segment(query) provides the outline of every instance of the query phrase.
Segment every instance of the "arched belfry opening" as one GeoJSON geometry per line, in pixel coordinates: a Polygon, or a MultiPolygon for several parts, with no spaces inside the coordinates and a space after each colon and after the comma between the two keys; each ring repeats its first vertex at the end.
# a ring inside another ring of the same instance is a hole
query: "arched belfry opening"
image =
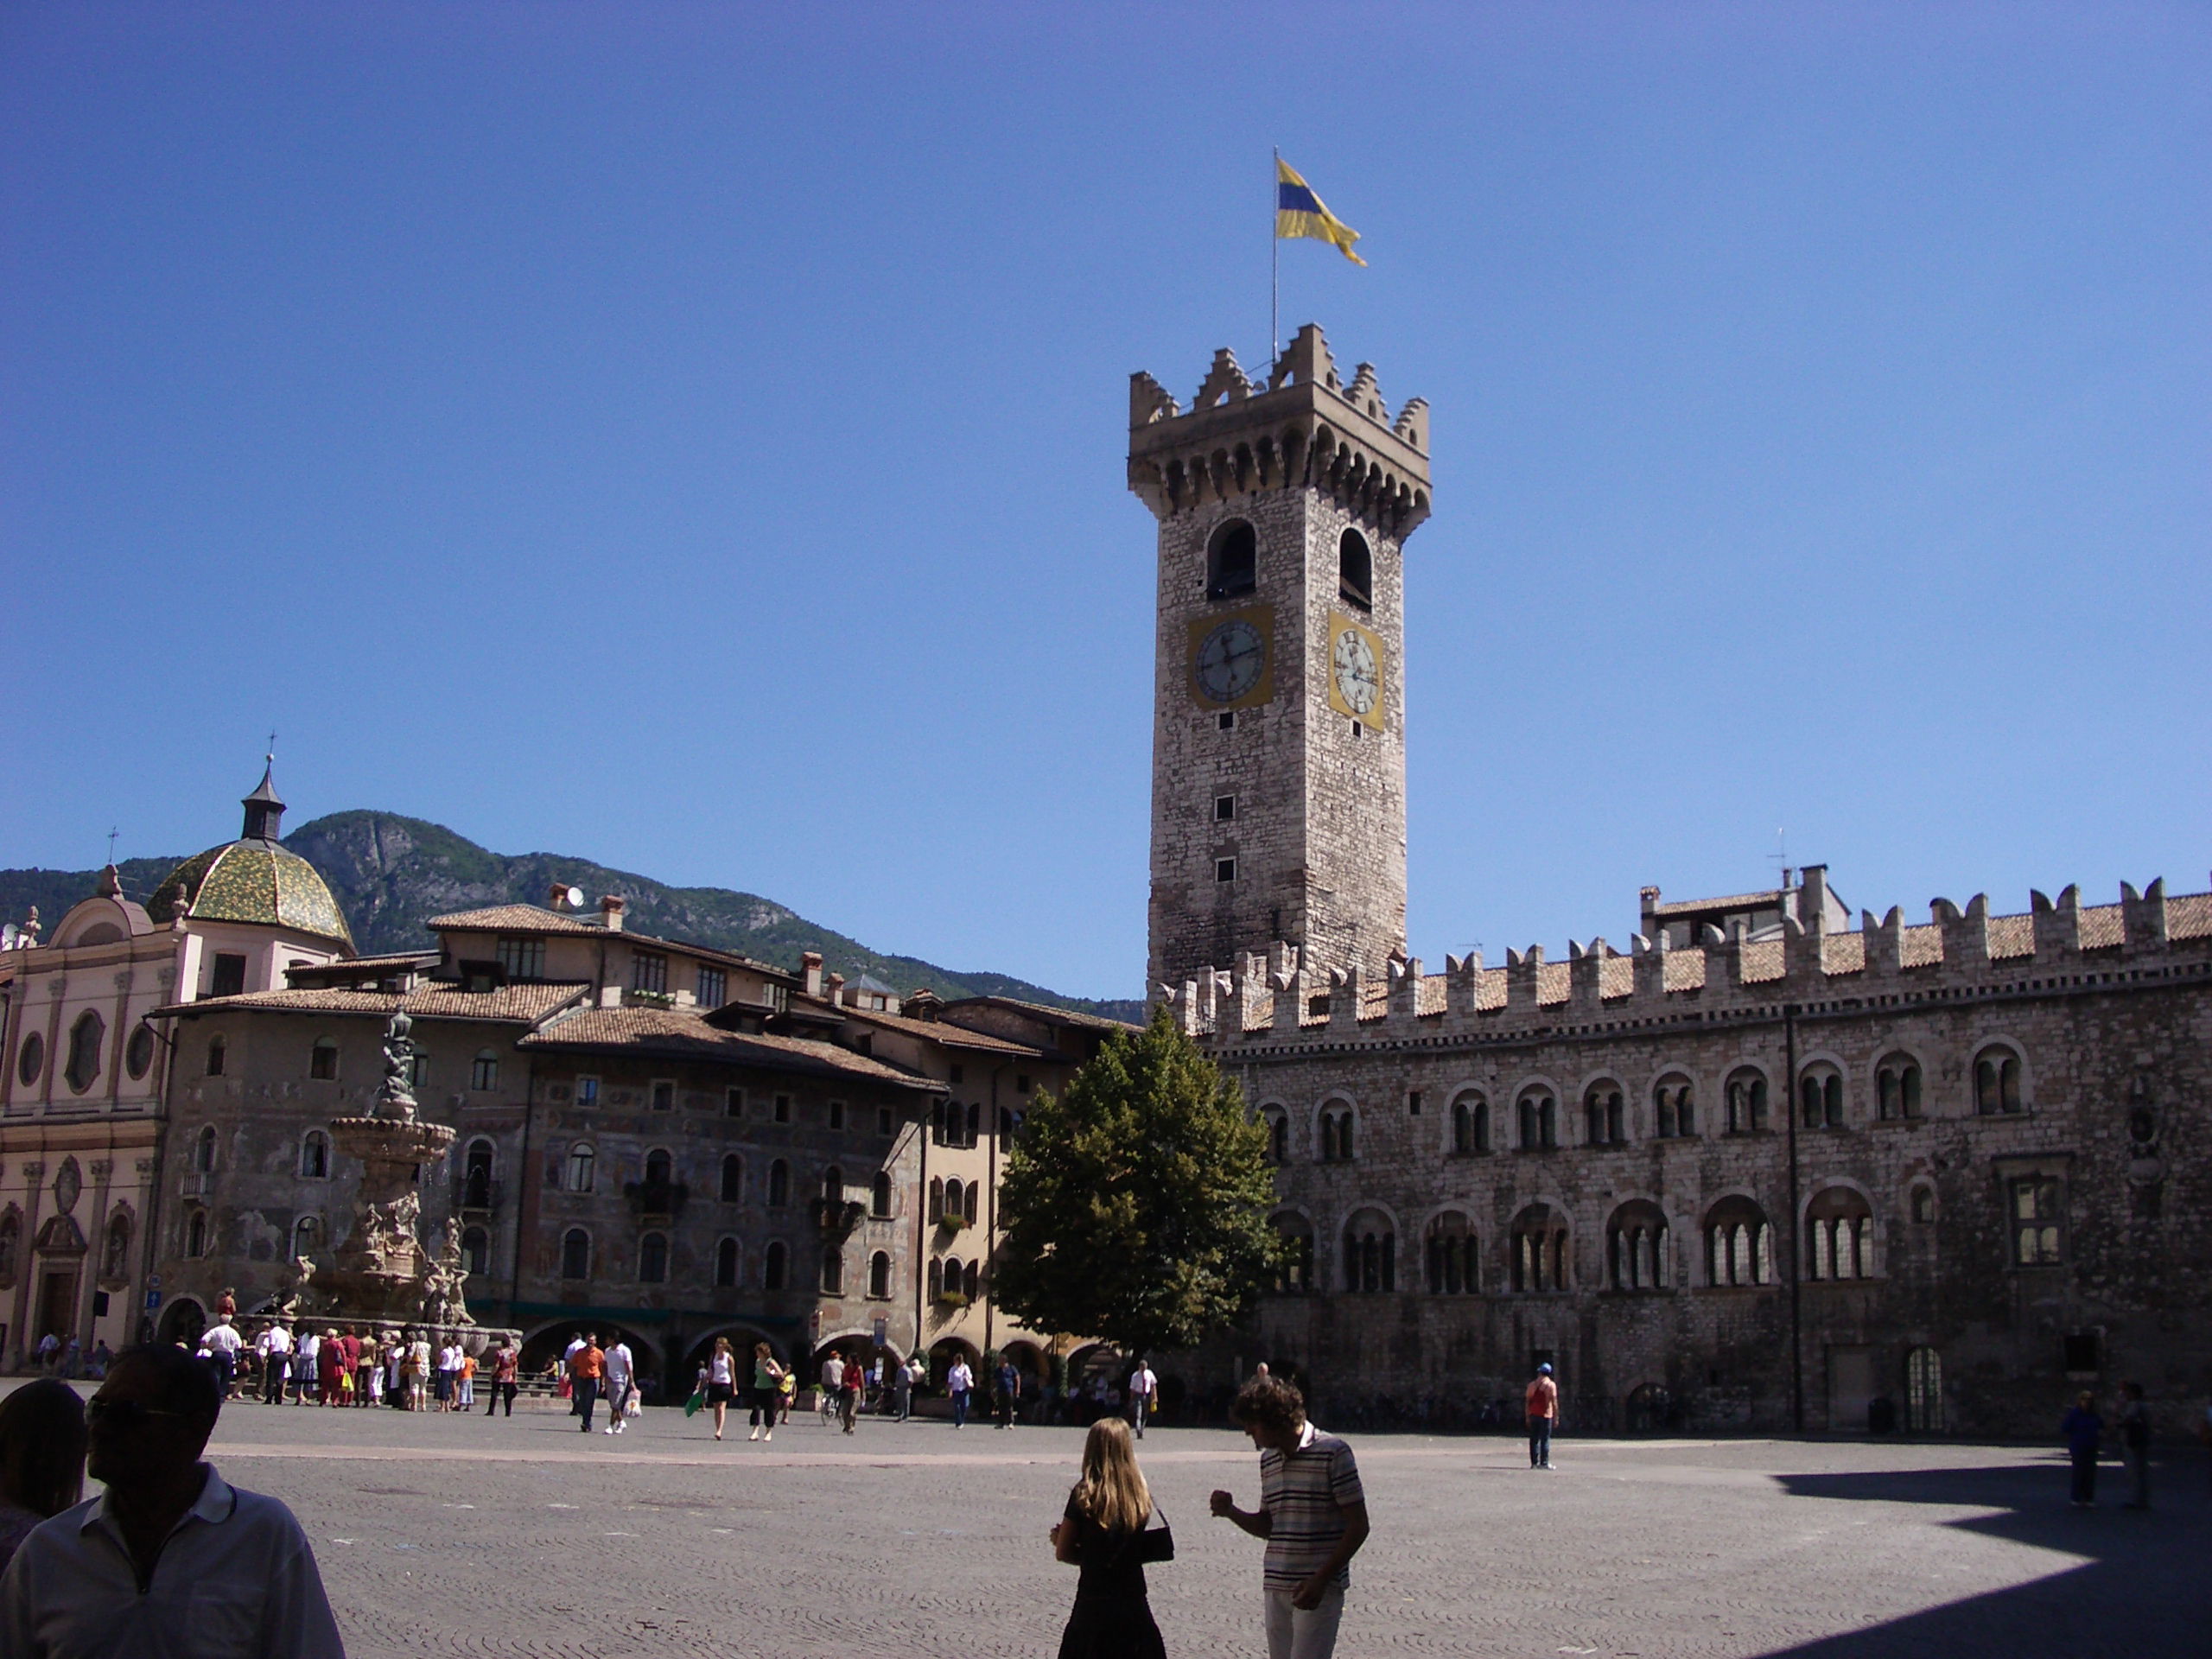
{"type": "Polygon", "coordinates": [[[1338,593],[1341,599],[1364,612],[1373,610],[1373,571],[1371,550],[1365,538],[1358,531],[1348,528],[1340,535],[1338,552],[1338,593]]]}
{"type": "Polygon", "coordinates": [[[1216,531],[1209,544],[1206,592],[1208,600],[1226,600],[1252,594],[1256,589],[1256,536],[1252,524],[1242,519],[1229,519],[1216,531]]]}

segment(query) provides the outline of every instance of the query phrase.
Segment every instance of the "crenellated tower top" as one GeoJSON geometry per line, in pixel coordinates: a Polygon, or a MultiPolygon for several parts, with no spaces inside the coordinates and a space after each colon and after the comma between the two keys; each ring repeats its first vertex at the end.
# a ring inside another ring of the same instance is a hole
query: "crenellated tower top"
{"type": "Polygon", "coordinates": [[[1308,323],[1281,353],[1269,378],[1254,383],[1226,347],[1220,349],[1187,412],[1150,374],[1139,371],[1131,380],[1129,487],[1164,521],[1185,511],[1287,486],[1311,486],[1402,541],[1429,514],[1428,406],[1421,398],[1410,399],[1392,419],[1370,365],[1360,363],[1350,386],[1344,385],[1319,326],[1308,323]]]}

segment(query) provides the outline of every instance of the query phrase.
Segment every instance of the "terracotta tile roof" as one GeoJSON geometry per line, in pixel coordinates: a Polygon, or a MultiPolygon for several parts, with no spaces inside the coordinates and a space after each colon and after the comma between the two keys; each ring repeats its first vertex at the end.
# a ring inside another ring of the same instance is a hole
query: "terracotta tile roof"
{"type": "Polygon", "coordinates": [[[848,1077],[936,1092],[945,1090],[942,1084],[823,1041],[763,1033],[747,1033],[722,1030],[694,1013],[642,1008],[582,1008],[551,1021],[522,1039],[517,1046],[535,1051],[621,1051],[708,1062],[848,1077]]]}
{"type": "Polygon", "coordinates": [[[588,921],[569,914],[526,904],[510,904],[432,917],[425,925],[433,930],[493,931],[512,932],[567,933],[603,933],[607,931],[596,921],[588,921]]]}
{"type": "Polygon", "coordinates": [[[1508,973],[1503,968],[1484,969],[1478,973],[1474,1004],[1478,1010],[1501,1008],[1506,1006],[1508,1000],[1508,973]]]}
{"type": "Polygon", "coordinates": [[[1667,953],[1662,976],[1663,988],[1669,991],[1686,991],[1703,988],[1707,980],[1707,954],[1703,947],[1673,950],[1667,953]]]}
{"type": "Polygon", "coordinates": [[[987,995],[958,999],[942,1005],[946,1011],[967,1006],[990,1004],[1020,1009],[1052,1022],[1084,1028],[1109,1032],[1142,1029],[1128,1022],[1050,1005],[1001,995],[987,995]]]}
{"type": "Polygon", "coordinates": [[[1655,907],[1654,914],[1663,918],[1679,915],[1720,911],[1736,911],[1777,907],[1782,895],[1777,889],[1762,892],[1661,904],[1655,907]]]}
{"type": "Polygon", "coordinates": [[[2167,901],[2167,925],[2169,938],[2196,938],[2212,936],[2212,893],[2175,895],[2167,901]]]}
{"type": "Polygon", "coordinates": [[[1571,995],[1571,974],[1568,962],[1540,963],[1537,974],[1537,1003],[1541,1006],[1561,1003],[1568,1001],[1571,995]]]}
{"type": "Polygon", "coordinates": [[[1866,964],[1865,936],[1856,931],[1823,936],[1821,970],[1829,976],[1864,971],[1866,964]]]}
{"type": "Polygon", "coordinates": [[[1418,1016],[1427,1016],[1444,1014],[1447,1006],[1446,977],[1440,975],[1423,975],[1416,988],[1415,1012],[1418,1016]]]}
{"type": "Polygon", "coordinates": [[[2033,918],[2031,914],[1990,916],[1987,919],[1988,957],[1993,960],[2031,957],[2034,952],[2033,918]]]}
{"type": "Polygon", "coordinates": [[[1601,959],[1599,966],[1599,994],[1602,1001],[1632,995],[1635,987],[1634,965],[1633,957],[1624,956],[1610,956],[1601,959]]]}
{"type": "Polygon", "coordinates": [[[465,991],[447,982],[437,982],[403,994],[341,988],[292,988],[200,1000],[155,1010],[157,1016],[188,1015],[236,1010],[280,1013],[314,1013],[385,1017],[401,1009],[415,1019],[481,1020],[531,1025],[589,993],[588,985],[569,982],[522,982],[488,991],[465,991]]]}
{"type": "Polygon", "coordinates": [[[1898,944],[1900,965],[1904,967],[1926,966],[1939,963],[1942,959],[1942,931],[1938,925],[1928,924],[1900,927],[1898,944]]]}
{"type": "MultiPolygon", "coordinates": [[[[924,1021],[880,1010],[863,1009],[824,1003],[817,1005],[844,1018],[957,1048],[1039,1058],[1054,1058],[1046,1051],[944,1021],[924,1021]]],[[[804,1001],[812,1005],[814,999],[793,998],[794,1007],[804,1001]]]]}
{"type": "Polygon", "coordinates": [[[2125,939],[2124,912],[2121,905],[2084,906],[2080,911],[2080,949],[2086,950],[2113,947],[2122,944],[2125,939]]]}
{"type": "Polygon", "coordinates": [[[435,950],[340,958],[332,962],[287,969],[287,977],[295,981],[315,978],[374,976],[377,973],[410,969],[426,969],[435,966],[441,958],[435,950]]]}
{"type": "Polygon", "coordinates": [[[1744,983],[1762,982],[1783,978],[1785,974],[1785,953],[1783,941],[1777,939],[1755,944],[1745,943],[1741,950],[1741,979],[1744,983]]]}

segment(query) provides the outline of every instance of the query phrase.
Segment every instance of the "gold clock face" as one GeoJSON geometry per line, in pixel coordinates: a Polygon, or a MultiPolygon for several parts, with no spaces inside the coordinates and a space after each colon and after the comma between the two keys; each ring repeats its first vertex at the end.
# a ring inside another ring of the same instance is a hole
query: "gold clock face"
{"type": "Polygon", "coordinates": [[[1332,709],[1377,732],[1384,729],[1386,720],[1384,690],[1387,669],[1385,647],[1373,631],[1341,614],[1331,614],[1326,669],[1327,699],[1332,709]]]}
{"type": "Polygon", "coordinates": [[[1215,711],[1256,707],[1268,702],[1273,695],[1274,612],[1272,606],[1256,604],[1226,612],[1215,612],[1191,620],[1188,628],[1187,658],[1192,695],[1199,706],[1215,711]]]}

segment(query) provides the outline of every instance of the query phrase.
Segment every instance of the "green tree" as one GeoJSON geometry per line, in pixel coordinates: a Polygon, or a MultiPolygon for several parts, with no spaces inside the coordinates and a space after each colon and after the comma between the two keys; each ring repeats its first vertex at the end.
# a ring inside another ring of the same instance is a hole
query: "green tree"
{"type": "Polygon", "coordinates": [[[1238,1089],[1160,1007],[1142,1033],[1116,1033],[1057,1096],[1039,1096],[1007,1160],[999,1205],[1004,1238],[993,1274],[996,1300],[1034,1330],[1100,1337],[1133,1352],[1185,1349],[1241,1320],[1271,1282],[1282,1246],[1268,1217],[1275,1197],[1266,1127],[1249,1118],[1238,1089]]]}

